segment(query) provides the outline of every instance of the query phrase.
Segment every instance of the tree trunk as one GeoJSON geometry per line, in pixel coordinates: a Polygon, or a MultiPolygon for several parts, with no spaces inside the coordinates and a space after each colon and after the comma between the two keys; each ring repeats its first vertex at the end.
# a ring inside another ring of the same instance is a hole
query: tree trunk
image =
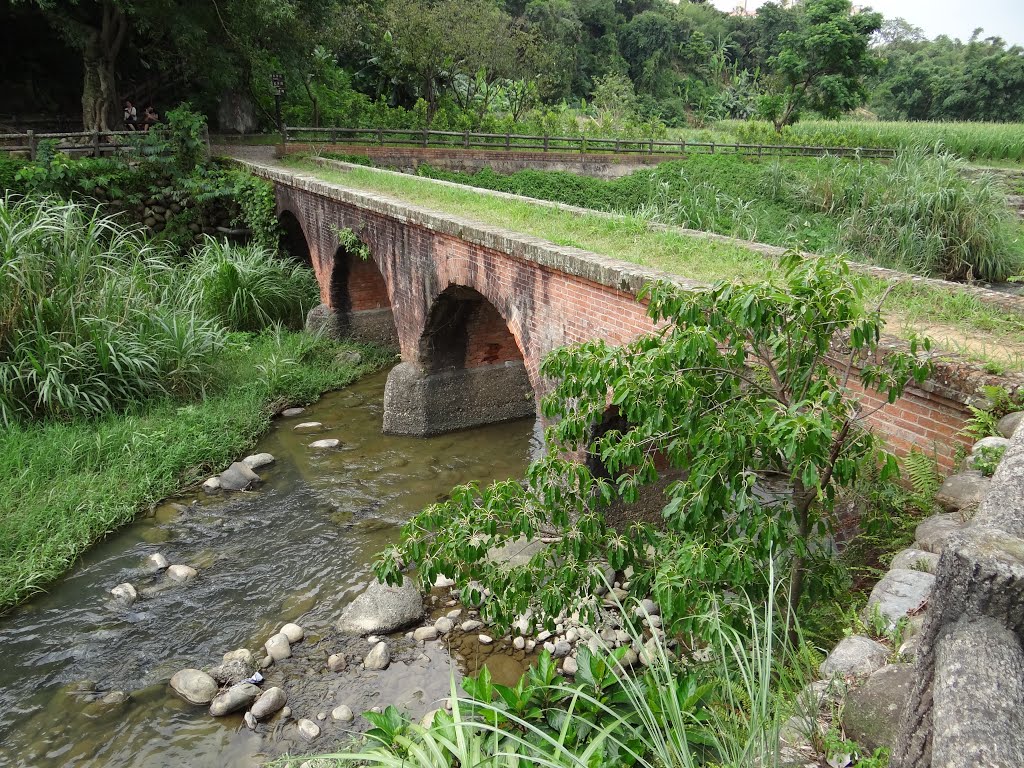
{"type": "Polygon", "coordinates": [[[120,106],[117,93],[116,61],[127,33],[127,20],[122,11],[110,0],[103,2],[102,20],[99,27],[90,29],[81,44],[83,58],[84,76],[82,102],[84,130],[89,131],[103,131],[122,128],[119,116],[120,106]]]}

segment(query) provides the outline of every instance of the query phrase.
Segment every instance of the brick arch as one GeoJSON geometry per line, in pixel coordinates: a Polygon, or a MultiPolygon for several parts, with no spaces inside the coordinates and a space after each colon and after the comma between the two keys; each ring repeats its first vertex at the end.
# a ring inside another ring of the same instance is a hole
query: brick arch
{"type": "Polygon", "coordinates": [[[467,368],[514,361],[525,362],[525,355],[516,333],[493,302],[476,289],[458,284],[450,284],[431,302],[417,345],[418,362],[426,370],[437,371],[449,368],[467,368]]]}

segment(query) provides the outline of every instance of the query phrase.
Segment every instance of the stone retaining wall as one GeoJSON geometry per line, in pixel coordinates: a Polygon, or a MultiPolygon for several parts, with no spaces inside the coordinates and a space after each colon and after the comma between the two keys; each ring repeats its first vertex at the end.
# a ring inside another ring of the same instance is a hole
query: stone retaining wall
{"type": "Polygon", "coordinates": [[[972,522],[953,533],[943,548],[918,649],[917,679],[903,717],[891,761],[892,768],[955,768],[973,766],[1008,768],[1024,765],[1024,548],[1024,430],[1017,430],[997,470],[988,492],[972,522]]]}

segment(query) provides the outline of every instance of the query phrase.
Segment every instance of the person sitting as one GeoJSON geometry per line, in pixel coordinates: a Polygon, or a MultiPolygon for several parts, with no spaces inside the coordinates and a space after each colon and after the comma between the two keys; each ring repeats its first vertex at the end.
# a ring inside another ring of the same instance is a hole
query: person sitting
{"type": "Polygon", "coordinates": [[[143,131],[149,131],[150,128],[159,122],[159,115],[154,109],[152,105],[147,105],[144,110],[143,119],[142,118],[143,131]]]}
{"type": "Polygon", "coordinates": [[[129,131],[134,131],[139,130],[137,112],[136,108],[129,99],[125,99],[123,112],[125,129],[129,131]]]}

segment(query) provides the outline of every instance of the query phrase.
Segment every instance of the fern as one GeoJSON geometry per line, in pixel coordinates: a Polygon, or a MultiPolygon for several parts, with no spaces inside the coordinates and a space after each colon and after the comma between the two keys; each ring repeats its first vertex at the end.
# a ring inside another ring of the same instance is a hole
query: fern
{"type": "Polygon", "coordinates": [[[912,488],[912,493],[909,498],[911,504],[924,512],[929,512],[933,511],[935,504],[934,500],[940,486],[940,477],[935,459],[917,450],[913,450],[904,458],[904,463],[912,488]]]}

